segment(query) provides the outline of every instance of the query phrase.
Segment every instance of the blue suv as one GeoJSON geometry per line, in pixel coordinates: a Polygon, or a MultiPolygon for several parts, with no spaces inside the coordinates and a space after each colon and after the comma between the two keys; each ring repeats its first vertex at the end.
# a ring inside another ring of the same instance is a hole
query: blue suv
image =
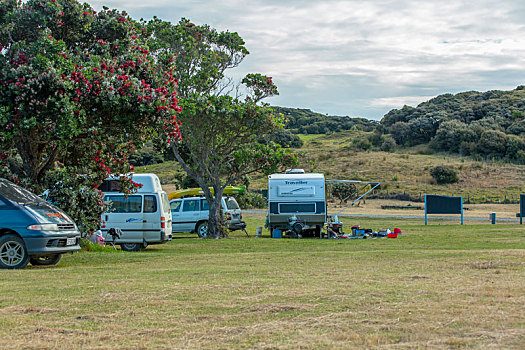
{"type": "Polygon", "coordinates": [[[63,253],[72,252],[80,250],[79,242],[80,234],[75,224],[64,212],[30,192],[0,177],[0,268],[7,269],[23,269],[29,262],[34,265],[53,265],[59,262],[63,253]]]}

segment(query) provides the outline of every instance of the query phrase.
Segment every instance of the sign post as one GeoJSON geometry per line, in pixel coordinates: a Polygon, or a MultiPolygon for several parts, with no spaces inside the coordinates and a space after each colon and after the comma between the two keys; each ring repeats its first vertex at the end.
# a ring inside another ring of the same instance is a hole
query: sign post
{"type": "Polygon", "coordinates": [[[461,225],[465,224],[464,223],[463,206],[463,197],[453,197],[434,195],[425,195],[425,225],[429,224],[428,223],[428,214],[461,214],[461,225]]]}

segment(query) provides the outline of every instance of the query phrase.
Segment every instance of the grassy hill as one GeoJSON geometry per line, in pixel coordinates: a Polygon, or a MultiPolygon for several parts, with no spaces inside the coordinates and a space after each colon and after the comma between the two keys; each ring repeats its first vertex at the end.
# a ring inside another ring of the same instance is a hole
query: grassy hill
{"type": "Polygon", "coordinates": [[[308,136],[304,138],[304,145],[301,150],[304,154],[304,170],[323,172],[328,178],[335,179],[378,181],[382,183],[381,194],[406,193],[413,197],[419,197],[419,193],[426,194],[461,195],[476,202],[488,200],[503,201],[506,194],[508,201],[512,198],[517,199],[520,193],[525,193],[525,166],[497,161],[475,161],[470,158],[447,154],[428,154],[428,148],[424,146],[411,147],[398,152],[364,151],[355,149],[355,139],[366,138],[369,133],[347,131],[328,135],[308,136]],[[430,175],[430,169],[439,165],[445,165],[450,166],[458,172],[459,182],[454,184],[442,185],[437,185],[430,175]]]}
{"type": "MultiPolygon", "coordinates": [[[[322,172],[330,179],[379,181],[383,184],[379,195],[393,195],[406,193],[412,197],[418,198],[420,194],[462,195],[466,199],[470,197],[471,202],[485,202],[485,196],[488,201],[503,202],[506,194],[508,200],[518,200],[520,193],[525,193],[525,166],[498,161],[479,161],[457,155],[445,154],[429,154],[428,146],[420,145],[393,152],[373,151],[363,151],[356,146],[356,140],[366,139],[372,132],[348,130],[324,135],[299,135],[305,144],[297,152],[301,153],[299,167],[311,172],[322,172]],[[459,183],[438,186],[429,174],[430,169],[438,165],[447,165],[452,167],[458,172],[459,183]]],[[[181,171],[176,162],[166,162],[161,164],[138,167],[136,172],[152,172],[157,174],[169,190],[175,189],[176,183],[175,176],[181,171]]],[[[267,183],[266,176],[252,176],[251,189],[266,189],[267,183]]]]}

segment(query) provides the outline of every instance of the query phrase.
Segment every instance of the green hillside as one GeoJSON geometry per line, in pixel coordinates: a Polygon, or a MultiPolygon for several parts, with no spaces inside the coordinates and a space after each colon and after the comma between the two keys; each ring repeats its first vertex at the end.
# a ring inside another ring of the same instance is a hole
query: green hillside
{"type": "Polygon", "coordinates": [[[366,140],[359,141],[364,150],[374,148],[390,151],[395,148],[401,149],[418,145],[428,145],[428,152],[444,152],[466,156],[481,160],[501,159],[521,164],[525,164],[525,86],[519,86],[512,91],[500,91],[496,90],[484,92],[469,91],[456,94],[443,94],[420,104],[416,107],[405,106],[400,109],[393,109],[384,116],[380,122],[371,121],[365,119],[323,115],[306,109],[275,107],[276,111],[284,114],[289,119],[285,127],[294,134],[327,134],[332,132],[348,130],[375,131],[374,135],[368,136],[366,140]]]}
{"type": "MultiPolygon", "coordinates": [[[[305,144],[295,151],[300,153],[300,167],[308,171],[324,173],[328,179],[379,181],[383,184],[379,195],[393,198],[403,194],[415,199],[424,194],[461,195],[473,202],[503,202],[507,195],[507,201],[517,201],[520,193],[525,193],[525,166],[500,160],[494,161],[474,160],[468,157],[445,153],[429,154],[427,147],[422,145],[406,148],[392,152],[365,150],[359,148],[360,141],[375,135],[371,132],[350,130],[327,135],[299,135],[305,144]],[[445,185],[437,185],[430,173],[430,169],[439,165],[451,166],[458,174],[459,182],[445,185]]],[[[136,168],[138,172],[153,172],[158,174],[164,184],[173,189],[180,184],[181,170],[175,161],[136,168]]],[[[267,185],[267,177],[260,175],[252,175],[250,188],[254,190],[266,189],[267,185]]]]}
{"type": "Polygon", "coordinates": [[[307,109],[301,109],[275,106],[273,108],[275,112],[283,114],[287,120],[285,128],[296,134],[323,134],[336,131],[348,130],[352,129],[356,130],[373,131],[379,124],[378,122],[363,118],[353,118],[346,116],[332,116],[320,114],[307,109]]]}
{"type": "MultiPolygon", "coordinates": [[[[275,111],[287,116],[286,130],[276,133],[272,139],[286,147],[293,147],[300,155],[300,167],[310,171],[323,172],[328,178],[378,181],[382,183],[381,195],[393,197],[401,195],[417,199],[422,194],[462,195],[474,202],[491,202],[516,201],[521,193],[525,192],[525,87],[520,86],[511,91],[465,92],[454,95],[448,94],[438,96],[415,107],[406,106],[388,112],[380,122],[372,121],[366,119],[324,115],[305,109],[274,107],[275,111]],[[459,181],[453,184],[438,185],[430,174],[430,170],[438,165],[447,166],[457,173],[459,181]]],[[[140,167],[137,171],[152,171],[159,174],[164,183],[173,187],[180,186],[181,172],[175,162],[140,167]]],[[[267,186],[265,176],[252,175],[250,185],[254,189],[263,189],[267,186]]]]}

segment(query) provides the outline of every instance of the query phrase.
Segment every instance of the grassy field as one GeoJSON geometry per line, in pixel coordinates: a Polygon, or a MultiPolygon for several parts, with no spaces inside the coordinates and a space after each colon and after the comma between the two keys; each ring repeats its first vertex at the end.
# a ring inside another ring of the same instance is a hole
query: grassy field
{"type": "Polygon", "coordinates": [[[438,221],[428,226],[421,225],[421,220],[344,219],[345,225],[358,224],[369,228],[400,227],[404,233],[400,239],[367,240],[269,239],[267,231],[263,238],[252,238],[255,230],[264,220],[262,214],[250,214],[246,217],[251,238],[236,233],[231,239],[204,240],[183,234],[167,244],[149,247],[143,252],[82,252],[67,256],[55,267],[30,267],[21,271],[0,271],[0,347],[6,349],[87,348],[108,349],[193,348],[224,349],[239,348],[286,349],[349,348],[523,348],[525,340],[525,231],[521,225],[459,225],[438,221]]]}

